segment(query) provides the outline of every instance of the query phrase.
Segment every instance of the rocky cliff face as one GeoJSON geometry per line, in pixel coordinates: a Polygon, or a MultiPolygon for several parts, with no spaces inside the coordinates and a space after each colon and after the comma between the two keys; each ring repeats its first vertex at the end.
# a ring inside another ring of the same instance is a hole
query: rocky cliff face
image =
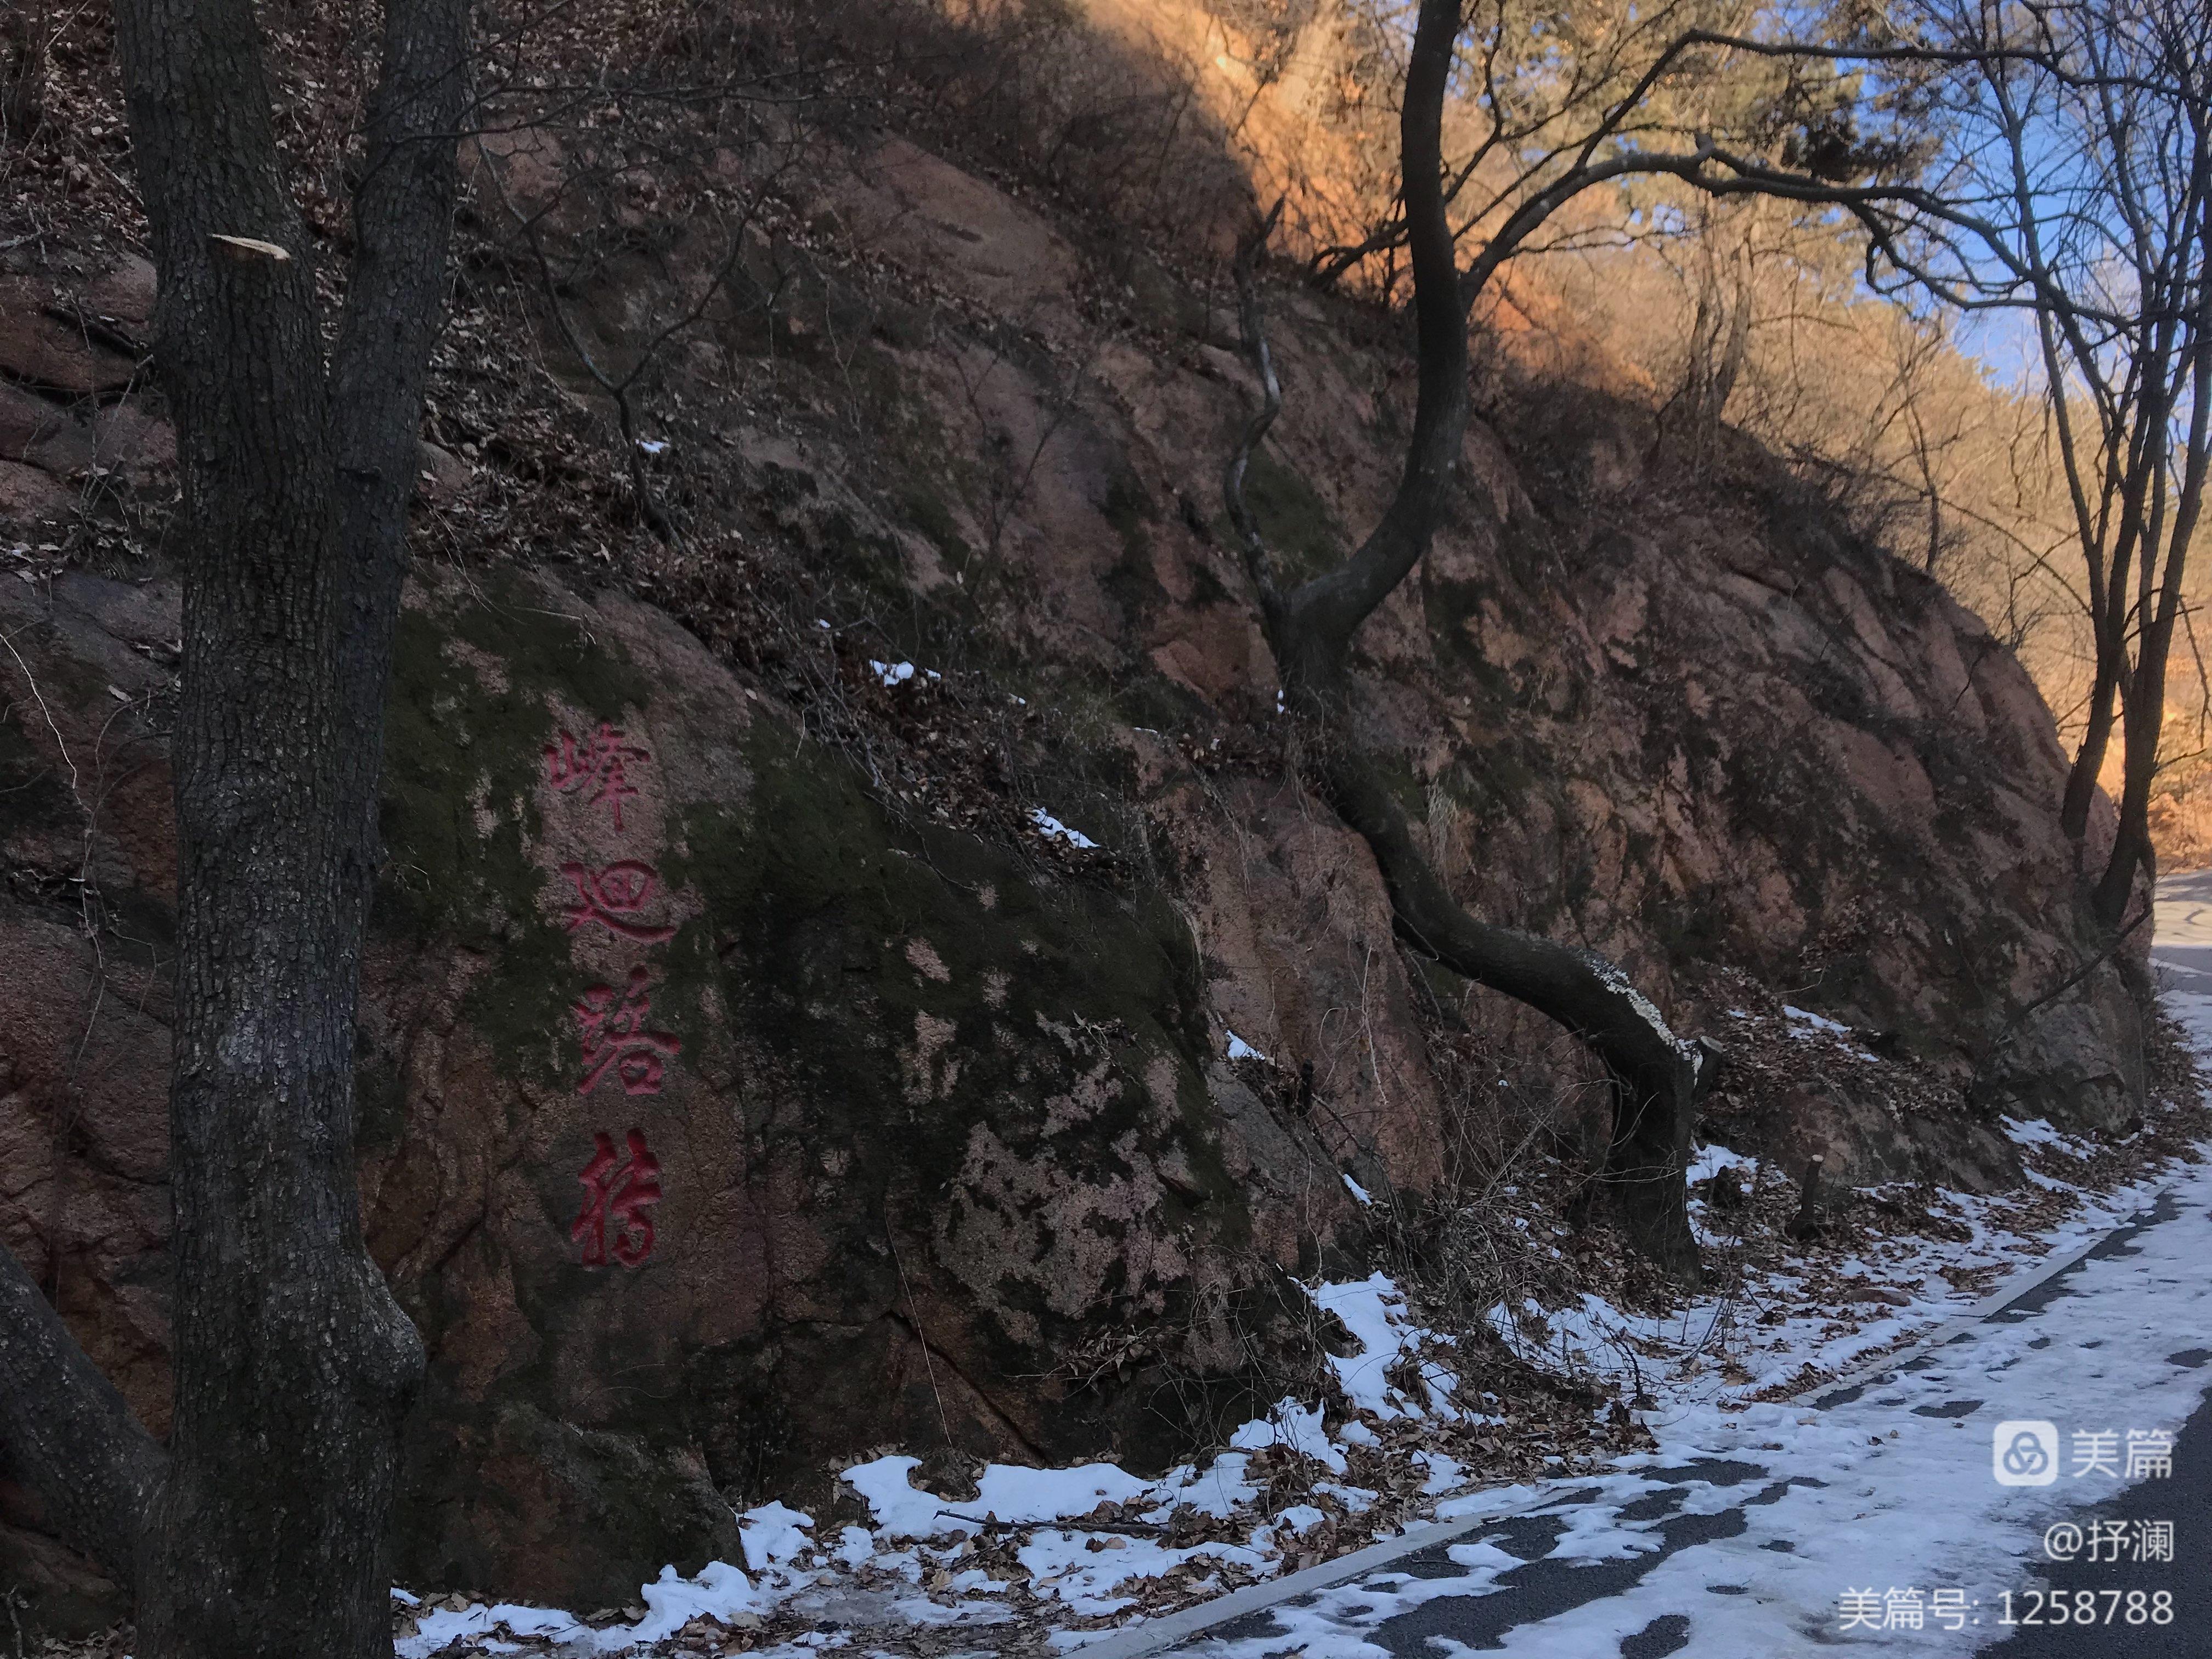
{"type": "MultiPolygon", "coordinates": [[[[693,527],[677,550],[631,529],[590,398],[531,392],[517,341],[465,289],[441,379],[390,726],[386,872],[361,1038],[361,1170],[373,1247],[431,1347],[394,1553],[401,1576],[585,1606],[622,1600],[662,1565],[732,1554],[730,1503],[793,1487],[885,1441],[1010,1458],[1163,1460],[1248,1414],[1311,1352],[1291,1274],[1358,1249],[1361,1212],[1344,1177],[1416,1204],[1446,1179],[1447,1125],[1527,1119],[1526,1077],[1562,1084],[1548,1126],[1566,1146],[1588,1127],[1547,1033],[1402,952],[1365,850],[1302,790],[1246,590],[1217,532],[1214,473],[1250,389],[1207,295],[1123,250],[1089,246],[985,180],[897,140],[819,168],[801,206],[848,227],[866,258],[818,267],[775,321],[714,320],[649,384],[671,456],[654,475],[693,527]]],[[[1931,581],[1859,543],[1770,459],[1723,443],[1692,471],[1631,404],[1492,356],[1451,526],[1363,638],[1364,718],[1461,896],[1482,915],[1581,940],[1620,959],[1677,1024],[1726,1051],[1708,1130],[1859,1180],[2014,1181],[1999,1109],[2094,1132],[2122,1126],[2142,1088],[2137,1010],[2112,964],[2059,989],[2097,948],[2055,811],[2063,769],[2049,715],[2020,665],[1931,581]]],[[[57,322],[49,273],[0,295],[0,489],[24,533],[0,582],[0,1229],[149,1424],[164,1423],[166,956],[174,866],[163,724],[174,665],[176,578],[157,558],[74,556],[91,532],[35,527],[130,473],[157,515],[167,436],[124,351],[150,295],[127,271],[62,282],[81,325],[57,322]]],[[[1261,518],[1291,562],[1329,558],[1385,499],[1407,396],[1393,329],[1349,306],[1292,296],[1275,319],[1291,408],[1254,477],[1261,518]]],[[[0,1559],[60,1608],[100,1589],[0,1482],[0,1559]]],[[[614,344],[650,331],[672,263],[611,266],[576,299],[585,337],[614,344]]]]}

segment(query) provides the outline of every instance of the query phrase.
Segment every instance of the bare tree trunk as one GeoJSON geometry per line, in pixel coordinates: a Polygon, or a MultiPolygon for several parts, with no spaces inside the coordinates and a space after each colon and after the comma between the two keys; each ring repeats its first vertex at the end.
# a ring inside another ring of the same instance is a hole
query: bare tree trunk
{"type": "MultiPolygon", "coordinates": [[[[1246,259],[1243,304],[1246,343],[1260,369],[1267,404],[1243,436],[1224,476],[1228,511],[1243,544],[1289,705],[1315,736],[1307,753],[1314,782],[1345,822],[1367,842],[1389,891],[1396,930],[1412,945],[1465,976],[1524,1003],[1573,1031],[1602,1060],[1613,1082],[1615,1106],[1607,1174],[1620,1193],[1625,1219],[1635,1244],[1685,1279],[1698,1276],[1699,1259],[1687,1217],[1685,1175],[1699,1070],[1698,1050],[1679,1039],[1619,967],[1592,953],[1477,921],[1458,905],[1422,850],[1403,811],[1352,730],[1346,692],[1352,635],[1428,550],[1462,444],[1468,410],[1468,313],[1478,286],[1462,280],[1442,187],[1441,116],[1460,20],[1460,0],[1423,0],[1409,62],[1401,117],[1405,215],[1414,278],[1419,398],[1400,489],[1367,540],[1343,564],[1285,594],[1274,585],[1270,558],[1241,495],[1244,466],[1280,405],[1246,259]]],[[[1247,252],[1255,257],[1273,216],[1247,252]]]]}
{"type": "MultiPolygon", "coordinates": [[[[2092,913],[2108,928],[2118,927],[2123,921],[2138,870],[2155,876],[2155,857],[2148,827],[2148,807],[2157,767],[2160,732],[2163,714],[2163,662],[2151,687],[2160,694],[2153,696],[2141,690],[2128,701],[2123,720],[2123,780],[2115,838],[2107,862],[2093,893],[2092,913]]],[[[2136,678],[2143,683],[2142,665],[2139,663],[2136,678]]]]}
{"type": "Polygon", "coordinates": [[[1746,247],[1735,254],[1736,275],[1726,337],[1708,387],[1708,401],[1699,414],[1708,431],[1719,428],[1747,358],[1753,304],[1749,270],[1750,252],[1746,247]]]}
{"type": "Polygon", "coordinates": [[[1752,312],[1749,236],[1740,224],[1729,220],[1725,226],[1710,198],[1700,205],[1698,296],[1683,385],[1673,401],[1683,406],[1692,453],[1703,458],[1717,434],[1747,356],[1752,312]],[[1729,246],[1723,251],[1716,246],[1725,235],[1729,246]]]}
{"type": "MultiPolygon", "coordinates": [[[[2205,295],[2200,332],[2193,348],[2193,406],[2185,443],[2185,464],[2172,526],[2166,538],[2154,607],[2148,582],[2142,603],[2144,617],[2124,719],[2124,775],[2115,845],[2093,898],[2094,913],[2108,927],[2120,927],[2139,870],[2156,880],[2156,859],[2148,826],[2148,799],[2160,765],[2166,702],[2166,678],[2174,629],[2182,611],[2186,564],[2212,467],[2212,270],[2198,278],[2205,295]]],[[[2204,254],[2212,258],[2212,188],[2205,190],[2204,254]]]]}
{"type": "Polygon", "coordinates": [[[1699,1255],[1688,1221],[1685,1182],[1700,1066],[1698,1050],[1673,1036],[1659,1011],[1614,963],[1592,952],[1476,920],[1457,903],[1423,851],[1402,807],[1356,744],[1342,739],[1340,728],[1313,762],[1322,791],[1339,814],[1370,845],[1389,893],[1396,931],[1413,946],[1462,976],[1522,1001],[1572,1031],[1603,1062],[1612,1083],[1615,1105],[1605,1179],[1616,1190],[1626,1229],[1637,1249],[1681,1279],[1695,1281],[1700,1272],[1699,1255]]]}
{"type": "Polygon", "coordinates": [[[454,138],[468,105],[469,0],[390,0],[376,99],[368,114],[371,165],[352,203],[356,243],[331,374],[342,577],[337,699],[342,766],[339,817],[351,839],[343,888],[351,909],[342,920],[358,951],[381,855],[378,824],[386,706],[402,581],[407,513],[416,490],[422,410],[431,349],[444,316],[447,254],[460,185],[454,138]]]}
{"type": "MultiPolygon", "coordinates": [[[[2180,464],[2170,524],[2163,512],[2153,511],[2144,538],[2138,609],[2140,631],[2136,666],[2128,682],[2124,727],[2124,776],[2116,846],[2094,896],[2094,909],[2108,927],[2120,925],[2139,869],[2155,881],[2155,853],[2148,830],[2148,797],[2159,768],[2166,702],[2166,678],[2174,629],[2182,613],[2186,563],[2212,477],[2212,95],[2200,94],[2189,128],[2196,144],[2181,221],[2185,229],[2174,289],[2188,298],[2186,343],[2176,357],[2181,371],[2166,384],[2166,394],[2154,402],[2146,441],[2163,459],[2158,483],[2167,482],[2175,391],[2186,380],[2191,404],[2179,447],[2180,464]]],[[[2162,507],[2166,491],[2160,487],[2155,495],[2162,507]]]]}
{"type": "Polygon", "coordinates": [[[51,26],[47,4],[16,5],[0,14],[0,143],[25,142],[44,116],[46,75],[46,52],[51,26]]]}
{"type": "Polygon", "coordinates": [[[2061,813],[2061,829],[2075,842],[2083,838],[2106,754],[2115,719],[2118,677],[2106,653],[2100,646],[2083,738],[2068,778],[2061,813]]]}
{"type": "Polygon", "coordinates": [[[166,1461],[135,1426],[10,1257],[0,1261],[0,1428],[12,1461],[83,1547],[136,1585],[143,1659],[389,1659],[390,1600],[379,1556],[395,1479],[398,1419],[422,1369],[422,1346],[363,1247],[353,1152],[355,1006],[374,869],[382,722],[428,356],[441,311],[468,51],[466,0],[391,0],[355,224],[356,246],[334,361],[326,366],[314,275],[276,146],[252,0],[117,0],[116,21],[137,161],[159,270],[158,360],[176,411],[183,489],[178,526],[185,576],[182,694],[173,752],[179,856],[174,1068],[171,1102],[175,1409],[166,1461]]]}

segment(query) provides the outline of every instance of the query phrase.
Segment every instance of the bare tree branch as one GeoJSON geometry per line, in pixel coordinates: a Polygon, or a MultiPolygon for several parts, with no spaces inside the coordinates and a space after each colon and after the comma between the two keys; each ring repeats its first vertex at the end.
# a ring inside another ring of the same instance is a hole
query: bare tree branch
{"type": "Polygon", "coordinates": [[[137,1584],[143,1522],[164,1473],[161,1450],[137,1422],[115,1388],[83,1352],[13,1253],[0,1243],[0,1453],[15,1477],[40,1498],[64,1540],[89,1556],[127,1589],[137,1584]]]}

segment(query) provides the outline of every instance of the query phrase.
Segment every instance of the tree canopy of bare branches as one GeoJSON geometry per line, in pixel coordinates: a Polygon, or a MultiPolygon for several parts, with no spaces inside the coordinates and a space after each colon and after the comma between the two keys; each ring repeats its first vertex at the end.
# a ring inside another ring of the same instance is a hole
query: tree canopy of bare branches
{"type": "Polygon", "coordinates": [[[2107,926],[2119,926],[2139,872],[2153,872],[2147,811],[2160,760],[2168,665],[2212,454],[2212,13],[2184,0],[2102,0],[2012,11],[1960,9],[1930,13],[1923,33],[1975,53],[1972,70],[1947,83],[1948,190],[1973,206],[1970,228],[1915,222],[1886,249],[1900,275],[1967,311],[2021,310],[2030,321],[2041,363],[2041,392],[2072,517],[2094,659],[2085,728],[2063,808],[2066,830],[2083,836],[2116,719],[2123,730],[2122,784],[2115,843],[2096,881],[2095,909],[2107,926]]]}

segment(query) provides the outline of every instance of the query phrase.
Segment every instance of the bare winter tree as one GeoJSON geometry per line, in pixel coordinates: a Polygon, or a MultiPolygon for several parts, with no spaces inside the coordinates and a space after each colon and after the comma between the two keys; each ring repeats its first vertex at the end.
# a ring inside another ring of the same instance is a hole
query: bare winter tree
{"type": "Polygon", "coordinates": [[[1266,395],[1224,471],[1224,501],[1241,540],[1290,706],[1312,733],[1307,757],[1319,790],[1372,849],[1392,901],[1396,927],[1409,943],[1467,977],[1517,998],[1579,1033],[1607,1066],[1618,1096],[1611,1163],[1632,1234],[1642,1249],[1686,1278],[1698,1271],[1682,1184],[1701,1058],[1615,965],[1589,951],[1479,921],[1459,906],[1427,856],[1405,811],[1354,732],[1347,704],[1349,653],[1353,634],[1427,551],[1459,454],[1468,415],[1468,289],[1462,278],[1445,197],[1440,125],[1460,24],[1459,0],[1424,0],[1409,62],[1401,121],[1406,237],[1413,276],[1419,359],[1417,409],[1401,485],[1382,520],[1350,558],[1328,573],[1287,591],[1278,584],[1270,554],[1243,496],[1249,458],[1280,409],[1280,393],[1263,331],[1250,264],[1273,218],[1249,247],[1243,273],[1243,327],[1266,395]]]}
{"type": "MultiPolygon", "coordinates": [[[[2162,669],[2179,610],[2179,552],[2199,513],[2187,480],[2203,437],[2192,421],[2204,293],[2206,71],[2212,16],[2185,0],[2083,0],[2008,9],[1964,0],[1899,0],[1880,13],[1836,8],[1832,42],[1763,38],[1748,32],[1761,15],[1729,0],[1599,6],[1568,32],[1513,0],[1468,0],[1441,128],[1443,203],[1461,243],[1477,250],[1461,281],[1478,292],[1509,262],[1540,252],[1681,237],[1723,198],[1759,197],[1831,220],[1840,209],[1861,230],[1869,286],[1885,295],[1913,289],[1958,312],[2014,311],[2033,319],[2086,568],[2086,598],[2100,639],[2098,684],[2064,815],[2079,836],[2120,708],[2163,703],[2124,693],[2162,669]],[[1629,193],[1610,210],[1574,216],[1565,210],[1598,187],[1629,193]]],[[[1402,194],[1364,236],[1311,258],[1323,282],[1364,268],[1391,291],[1413,222],[1402,194]]],[[[1683,399],[1696,405],[1731,384],[1741,356],[1714,282],[1699,283],[1697,364],[1683,399]]],[[[1932,566],[1947,537],[1929,434],[1912,432],[1932,566]]],[[[2130,833],[2109,881],[2124,890],[2148,842],[2130,833]]],[[[1690,237],[1700,258],[1716,257],[1708,230],[1690,237]]]]}
{"type": "Polygon", "coordinates": [[[1987,59],[1980,84],[2008,196],[2008,252],[2028,274],[2048,410],[2082,558],[2095,662],[2084,737],[2068,783],[2063,823],[2079,840],[2104,767],[2118,702],[2124,742],[2116,842],[2097,883],[2094,907],[2106,926],[2120,925],[2139,870],[2155,874],[2148,806],[2160,761],[2166,670],[2212,454],[2212,14],[2182,0],[2103,0],[2037,13],[2037,60],[1987,59]]]}
{"type": "Polygon", "coordinates": [[[1875,55],[1917,82],[1923,106],[1946,138],[1934,161],[1941,188],[1855,207],[1869,235],[1869,274],[1884,293],[1910,285],[1961,312],[2012,312],[2032,320],[2056,459],[2071,515],[2094,659],[2082,738],[2063,801],[2062,823],[2076,840],[2084,836],[2117,723],[2123,737],[2122,781],[2115,845],[2094,879],[2094,909],[2108,928],[2120,926],[2139,872],[2154,873],[2148,807],[2160,763],[2166,672],[2212,457],[2212,14],[2193,0],[2079,0],[2019,9],[1937,3],[1899,15],[1899,37],[1875,55]]]}
{"type": "Polygon", "coordinates": [[[467,0],[386,0],[379,78],[368,112],[342,314],[327,346],[314,261],[276,142],[255,11],[249,0],[118,0],[115,15],[133,144],[159,271],[158,359],[179,426],[185,589],[181,705],[173,750],[179,856],[171,1168],[174,1213],[174,1420],[165,1449],[135,1423],[11,1255],[0,1247],[0,1449],[71,1540],[136,1592],[137,1652],[151,1659],[359,1659],[391,1654],[389,1593],[377,1559],[394,1482],[398,1420],[423,1366],[420,1342],[363,1247],[353,1162],[355,1000],[374,868],[382,726],[428,356],[441,315],[469,49],[467,0]]]}
{"type": "MultiPolygon", "coordinates": [[[[1372,849],[1393,902],[1395,927],[1410,945],[1468,978],[1513,997],[1574,1031],[1602,1062],[1614,1084],[1613,1127],[1607,1166],[1633,1243],[1674,1273],[1694,1278],[1699,1261],[1687,1219],[1685,1169],[1702,1067],[1700,1048],[1680,1036],[1619,966],[1589,951],[1480,921],[1458,905],[1354,729],[1348,697],[1350,646],[1358,629],[1420,560],[1433,538],[1468,419],[1468,328],[1471,309],[1504,266],[1541,239],[1566,207],[1592,190],[1627,181],[1667,180],[1709,198],[1753,197],[1842,209],[1889,229],[1909,210],[1938,222],[1953,210],[1940,195],[1913,184],[1851,183],[1876,167],[1904,165],[1910,153],[1863,139],[1816,76],[1817,97],[1785,74],[1772,85],[1765,113],[1735,123],[1764,147],[1735,149],[1702,131],[1670,142],[1651,108],[1661,89],[1705,58],[1834,64],[1844,52],[1723,37],[1696,27],[1652,42],[1632,74],[1609,70],[1606,99],[1581,98],[1573,136],[1519,152],[1478,140],[1474,160],[1444,155],[1444,118],[1459,62],[1460,0],[1423,0],[1408,56],[1400,118],[1402,187],[1394,215],[1337,264],[1402,248],[1412,278],[1418,355],[1417,406],[1401,483],[1381,521],[1342,565],[1286,591],[1242,494],[1245,467],[1281,405],[1253,278],[1256,255],[1275,222],[1272,215],[1241,261],[1243,332],[1265,398],[1228,462],[1223,487],[1229,514],[1240,537],[1288,703],[1312,733],[1307,757],[1319,790],[1372,849]],[[1458,204],[1479,179],[1484,195],[1472,210],[1458,204]],[[1485,173],[1490,161],[1513,172],[1504,184],[1485,173]],[[1463,268],[1457,254],[1463,240],[1477,249],[1463,268]]],[[[1478,99],[1501,95],[1480,72],[1470,77],[1478,99]]]]}

